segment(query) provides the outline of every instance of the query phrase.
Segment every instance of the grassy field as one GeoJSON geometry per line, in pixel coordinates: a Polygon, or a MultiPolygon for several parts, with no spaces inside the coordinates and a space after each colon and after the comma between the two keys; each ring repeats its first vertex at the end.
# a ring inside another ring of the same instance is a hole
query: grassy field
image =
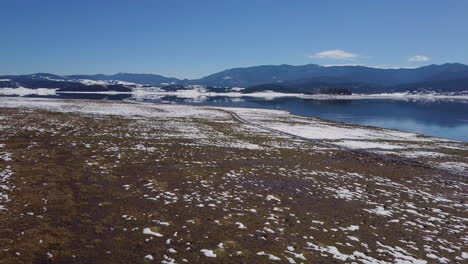
{"type": "MultiPolygon", "coordinates": [[[[353,150],[343,146],[341,139],[308,140],[282,131],[283,127],[299,125],[312,126],[311,119],[281,119],[281,114],[260,120],[261,112],[238,109],[217,109],[204,107],[103,102],[45,100],[41,103],[3,99],[5,104],[0,104],[0,263],[342,263],[453,263],[467,261],[468,179],[464,174],[463,164],[467,164],[468,149],[466,144],[420,137],[406,141],[401,138],[390,143],[412,148],[375,148],[376,144],[390,144],[389,137],[371,138],[372,149],[353,150]],[[423,157],[409,155],[424,152],[423,157]],[[234,118],[237,113],[244,121],[234,118]]],[[[383,134],[388,133],[374,128],[351,126],[329,122],[325,125],[383,134]]],[[[360,143],[365,139],[346,139],[360,143]]]]}

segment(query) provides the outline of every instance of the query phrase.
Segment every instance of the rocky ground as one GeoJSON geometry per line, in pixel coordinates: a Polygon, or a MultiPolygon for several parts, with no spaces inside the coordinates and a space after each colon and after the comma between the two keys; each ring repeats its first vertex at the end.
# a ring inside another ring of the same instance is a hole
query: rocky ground
{"type": "Polygon", "coordinates": [[[466,263],[468,259],[468,198],[468,144],[396,131],[336,123],[316,119],[296,117],[281,111],[117,102],[69,101],[46,99],[0,98],[0,263],[343,263],[466,263]]]}

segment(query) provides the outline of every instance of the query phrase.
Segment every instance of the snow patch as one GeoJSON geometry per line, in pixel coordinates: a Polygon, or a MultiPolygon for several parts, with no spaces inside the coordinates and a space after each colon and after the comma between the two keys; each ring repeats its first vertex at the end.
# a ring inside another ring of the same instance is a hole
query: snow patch
{"type": "Polygon", "coordinates": [[[217,255],[212,251],[214,250],[203,249],[201,250],[200,250],[206,257],[215,258],[217,255]]]}
{"type": "Polygon", "coordinates": [[[143,234],[150,235],[158,237],[163,237],[163,235],[157,232],[153,232],[150,228],[144,228],[143,233],[143,234]]]}

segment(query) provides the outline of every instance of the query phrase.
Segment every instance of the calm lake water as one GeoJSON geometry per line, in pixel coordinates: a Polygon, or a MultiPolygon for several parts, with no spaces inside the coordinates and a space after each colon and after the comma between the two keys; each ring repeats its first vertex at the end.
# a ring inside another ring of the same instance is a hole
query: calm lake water
{"type": "Polygon", "coordinates": [[[262,98],[254,98],[206,97],[194,99],[179,98],[174,96],[136,98],[131,95],[73,94],[60,94],[59,98],[81,99],[134,100],[148,102],[171,102],[175,103],[216,106],[230,106],[287,110],[293,114],[298,115],[359,124],[395,129],[468,142],[468,101],[446,100],[412,100],[378,99],[334,100],[315,100],[296,98],[277,98],[269,100],[262,98]]]}

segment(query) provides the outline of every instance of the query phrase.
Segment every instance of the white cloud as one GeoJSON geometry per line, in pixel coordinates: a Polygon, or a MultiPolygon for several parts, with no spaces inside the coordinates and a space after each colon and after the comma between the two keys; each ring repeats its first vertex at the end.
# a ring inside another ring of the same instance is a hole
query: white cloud
{"type": "Polygon", "coordinates": [[[358,54],[357,54],[346,52],[342,50],[329,50],[325,51],[319,52],[309,57],[311,57],[311,58],[330,59],[347,60],[351,60],[359,56],[358,54]]]}
{"type": "Polygon", "coordinates": [[[409,58],[409,61],[412,62],[422,62],[429,61],[430,59],[429,57],[421,55],[415,55],[417,56],[413,56],[409,58]]]}

